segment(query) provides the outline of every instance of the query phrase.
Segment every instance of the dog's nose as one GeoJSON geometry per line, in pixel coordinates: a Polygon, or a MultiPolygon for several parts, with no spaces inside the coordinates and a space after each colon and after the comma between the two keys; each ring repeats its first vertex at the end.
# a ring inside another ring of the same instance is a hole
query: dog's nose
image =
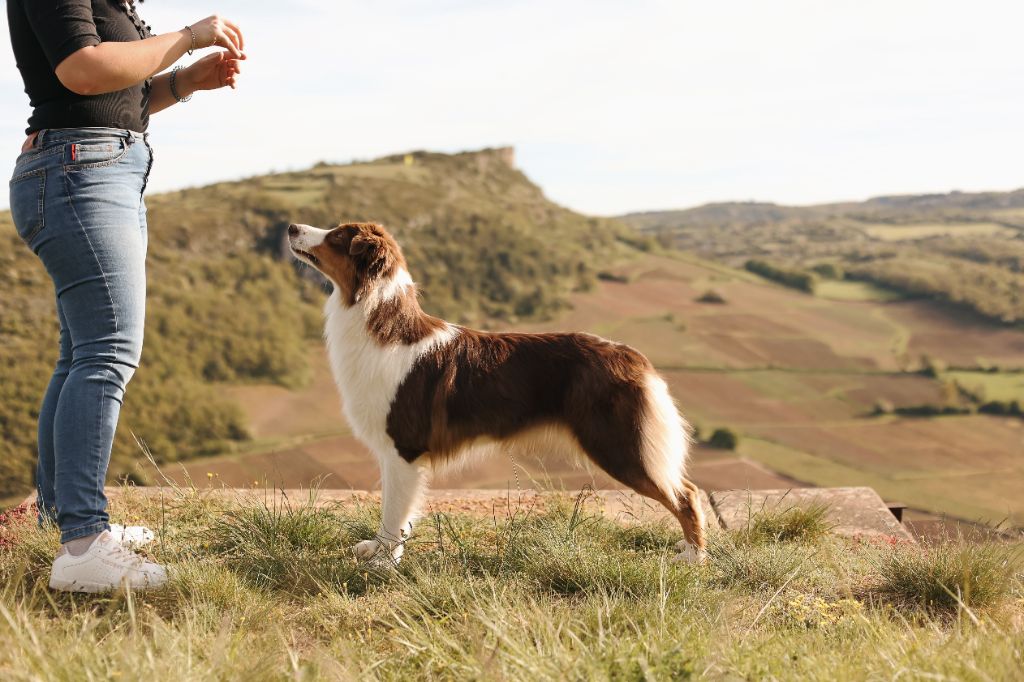
{"type": "Polygon", "coordinates": [[[290,224],[288,228],[288,234],[293,237],[298,235],[301,229],[295,224],[290,224]]]}

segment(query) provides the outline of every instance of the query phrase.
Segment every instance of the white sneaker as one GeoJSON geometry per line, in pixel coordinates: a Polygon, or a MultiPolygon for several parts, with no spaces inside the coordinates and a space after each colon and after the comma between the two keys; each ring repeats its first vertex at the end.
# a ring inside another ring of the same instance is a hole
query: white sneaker
{"type": "Polygon", "coordinates": [[[141,547],[153,541],[155,537],[154,532],[143,526],[125,526],[118,524],[110,524],[110,532],[114,539],[130,550],[141,547]]]}
{"type": "Polygon", "coordinates": [[[110,591],[125,586],[135,590],[140,590],[162,586],[167,580],[167,572],[163,566],[147,561],[141,556],[127,549],[110,532],[106,531],[97,537],[85,553],[75,556],[64,550],[53,562],[49,586],[54,590],[91,593],[110,591]]]}

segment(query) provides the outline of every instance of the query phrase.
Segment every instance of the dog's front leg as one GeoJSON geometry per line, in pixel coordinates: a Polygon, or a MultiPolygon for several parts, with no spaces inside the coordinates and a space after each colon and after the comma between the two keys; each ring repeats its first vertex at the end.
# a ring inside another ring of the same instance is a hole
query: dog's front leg
{"type": "Polygon", "coordinates": [[[404,545],[411,532],[412,522],[418,513],[427,484],[428,472],[426,468],[416,463],[411,463],[401,458],[395,450],[377,455],[381,471],[382,495],[381,527],[375,539],[361,542],[355,545],[354,550],[357,557],[364,560],[379,559],[388,557],[397,564],[404,552],[404,545]]]}

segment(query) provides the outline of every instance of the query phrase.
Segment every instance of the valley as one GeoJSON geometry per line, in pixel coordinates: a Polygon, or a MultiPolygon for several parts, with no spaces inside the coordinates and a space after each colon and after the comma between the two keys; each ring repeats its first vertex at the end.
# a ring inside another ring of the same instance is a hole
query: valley
{"type": "MultiPolygon", "coordinates": [[[[919,509],[970,521],[1024,523],[1024,505],[1016,492],[1024,488],[1024,420],[975,414],[928,417],[872,414],[878,401],[886,401],[895,409],[948,401],[948,381],[964,377],[962,371],[936,377],[900,369],[905,353],[930,354],[969,364],[981,353],[1000,362],[1007,372],[984,377],[1006,377],[1001,390],[1021,398],[1011,370],[1024,369],[1024,334],[965,317],[950,316],[931,301],[825,300],[760,280],[746,273],[683,255],[644,255],[615,268],[618,281],[600,281],[593,290],[570,295],[572,309],[549,322],[509,325],[521,331],[563,330],[592,332],[633,345],[649,355],[666,378],[683,411],[705,439],[715,428],[728,428],[741,434],[737,451],[719,450],[703,444],[695,449],[691,473],[697,484],[708,489],[790,487],[796,485],[870,485],[885,497],[919,509]],[[695,300],[713,285],[727,302],[712,305],[695,300]]],[[[249,417],[255,439],[252,452],[192,461],[167,473],[174,481],[219,486],[308,486],[376,488],[378,471],[372,457],[346,430],[320,343],[308,347],[317,380],[300,392],[258,385],[230,389],[249,417]]],[[[434,484],[443,488],[617,487],[611,480],[585,463],[557,460],[523,462],[498,457],[453,473],[439,472],[434,484]]]]}

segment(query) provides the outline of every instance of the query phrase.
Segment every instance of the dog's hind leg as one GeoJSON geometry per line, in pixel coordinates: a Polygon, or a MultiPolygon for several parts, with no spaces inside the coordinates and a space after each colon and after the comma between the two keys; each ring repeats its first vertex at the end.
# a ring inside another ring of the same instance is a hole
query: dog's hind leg
{"type": "Polygon", "coordinates": [[[655,375],[648,375],[642,385],[630,390],[618,388],[603,396],[605,407],[595,419],[584,410],[576,414],[573,429],[585,453],[609,475],[642,495],[657,501],[667,508],[681,525],[685,539],[678,546],[682,552],[677,558],[699,563],[705,560],[704,516],[699,489],[685,478],[689,441],[686,432],[687,426],[679,414],[663,380],[655,375]]]}
{"type": "Polygon", "coordinates": [[[677,496],[677,503],[674,509],[669,507],[681,525],[685,539],[677,543],[676,547],[680,552],[676,559],[689,562],[700,562],[704,560],[705,552],[705,532],[706,522],[699,489],[691,481],[684,479],[682,483],[684,488],[677,496]]]}
{"type": "Polygon", "coordinates": [[[683,489],[672,498],[663,493],[650,477],[639,476],[619,479],[637,492],[662,504],[680,524],[685,538],[674,546],[680,552],[673,559],[690,563],[703,563],[706,559],[705,520],[699,489],[689,480],[683,480],[683,489]]]}
{"type": "Polygon", "coordinates": [[[426,488],[429,475],[427,468],[415,462],[409,462],[399,456],[396,452],[392,451],[377,456],[381,471],[382,495],[381,525],[376,537],[359,543],[353,548],[357,557],[365,560],[387,558],[396,563],[400,560],[404,552],[404,545],[411,533],[412,523],[419,511],[426,488]]]}

